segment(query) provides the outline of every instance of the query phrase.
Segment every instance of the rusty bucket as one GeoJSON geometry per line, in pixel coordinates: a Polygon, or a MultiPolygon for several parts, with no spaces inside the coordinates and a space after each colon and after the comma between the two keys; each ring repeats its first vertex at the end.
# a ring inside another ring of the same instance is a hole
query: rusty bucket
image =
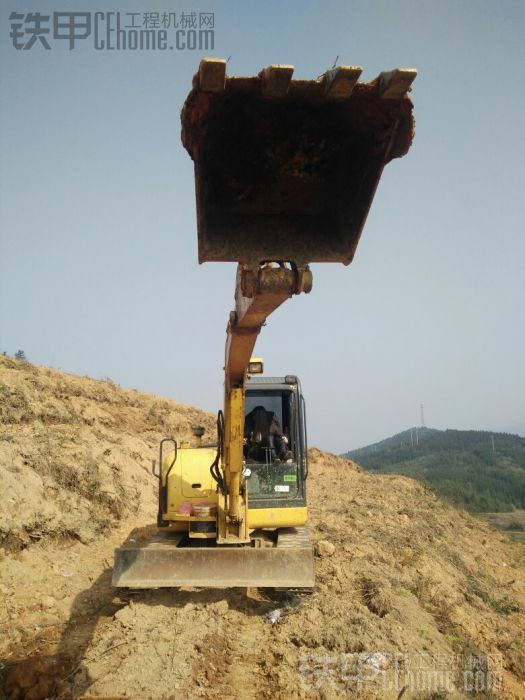
{"type": "Polygon", "coordinates": [[[195,164],[199,250],[199,261],[235,261],[251,264],[272,260],[294,262],[299,265],[315,262],[351,262],[384,166],[391,159],[405,154],[410,147],[414,129],[412,105],[407,93],[416,74],[413,69],[401,69],[382,74],[371,83],[358,83],[360,68],[344,66],[329,71],[317,80],[292,80],[293,66],[270,66],[254,78],[226,77],[224,60],[204,59],[182,111],[182,139],[195,164]]]}

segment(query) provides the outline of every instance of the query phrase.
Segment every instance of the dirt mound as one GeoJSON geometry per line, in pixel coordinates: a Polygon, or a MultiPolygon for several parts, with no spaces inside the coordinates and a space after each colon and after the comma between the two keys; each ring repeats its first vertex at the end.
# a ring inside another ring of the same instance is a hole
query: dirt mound
{"type": "MultiPolygon", "coordinates": [[[[405,477],[373,475],[344,460],[310,449],[309,505],[316,550],[316,592],[308,596],[252,590],[175,589],[121,593],[110,588],[113,549],[136,527],[136,537],[146,534],[156,512],[148,461],[163,430],[158,425],[149,429],[146,417],[150,406],[171,405],[174,421],[204,422],[203,414],[192,409],[91,380],[69,377],[53,371],[3,367],[2,382],[25,397],[35,417],[24,423],[3,423],[11,458],[1,466],[18,465],[17,480],[28,490],[26,475],[34,472],[57,514],[52,522],[60,523],[69,517],[66,503],[76,492],[56,483],[53,471],[39,472],[33,463],[24,465],[19,451],[46,456],[35,435],[46,438],[54,459],[64,459],[63,430],[71,430],[88,450],[104,435],[112,437],[94,455],[96,460],[118,444],[122,461],[115,482],[127,489],[136,488],[138,506],[121,508],[120,522],[105,503],[98,504],[108,519],[104,537],[92,532],[92,541],[29,538],[25,517],[9,510],[21,539],[34,544],[3,556],[1,589],[6,603],[1,618],[4,692],[5,698],[85,697],[124,698],[341,698],[420,698],[471,697],[477,688],[479,697],[525,697],[524,620],[525,584],[523,544],[511,544],[488,524],[444,504],[419,483],[405,477]],[[87,425],[82,410],[72,410],[73,399],[58,399],[53,393],[58,382],[84,388],[83,406],[109,414],[115,422],[110,426],[96,422],[87,425]],[[44,386],[60,410],[76,416],[69,423],[43,420],[34,381],[44,386]],[[141,458],[128,459],[136,446],[142,446],[141,458]]],[[[96,503],[83,494],[77,495],[88,509],[96,503]]],[[[72,465],[83,474],[86,462],[79,460],[72,465]]],[[[3,490],[3,501],[9,500],[11,492],[3,490]]]]}
{"type": "Polygon", "coordinates": [[[157,457],[159,439],[174,435],[179,439],[190,440],[192,425],[205,425],[207,435],[213,438],[215,433],[213,416],[193,408],[132,390],[121,389],[109,380],[96,381],[2,357],[0,361],[0,451],[2,507],[0,514],[0,546],[9,549],[19,548],[44,537],[69,536],[87,543],[104,533],[117,520],[127,516],[153,512],[157,498],[151,473],[151,461],[157,457]]]}

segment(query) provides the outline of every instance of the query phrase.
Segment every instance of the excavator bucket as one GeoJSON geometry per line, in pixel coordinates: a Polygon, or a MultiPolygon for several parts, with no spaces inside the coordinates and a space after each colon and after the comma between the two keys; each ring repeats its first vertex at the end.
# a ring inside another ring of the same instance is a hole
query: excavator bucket
{"type": "Polygon", "coordinates": [[[275,545],[270,547],[206,546],[186,546],[185,535],[179,533],[159,532],[150,540],[142,544],[131,541],[116,549],[112,585],[117,587],[146,588],[193,586],[222,588],[231,587],[314,588],[314,564],[309,528],[281,528],[275,545]]]}
{"type": "Polygon", "coordinates": [[[358,83],[361,67],[346,66],[335,67],[316,80],[292,80],[293,66],[272,65],[253,77],[226,77],[226,61],[215,59],[203,59],[182,112],[182,141],[195,163],[199,261],[237,261],[251,266],[264,261],[289,261],[301,266],[313,262],[351,262],[384,166],[392,159],[403,156],[410,147],[414,132],[412,103],[407,94],[416,75],[415,69],[400,69],[381,74],[369,83],[358,83]]]}

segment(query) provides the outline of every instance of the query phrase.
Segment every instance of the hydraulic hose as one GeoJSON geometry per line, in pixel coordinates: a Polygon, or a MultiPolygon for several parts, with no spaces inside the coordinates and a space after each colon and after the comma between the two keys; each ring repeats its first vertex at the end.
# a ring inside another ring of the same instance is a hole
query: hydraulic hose
{"type": "Polygon", "coordinates": [[[224,495],[226,494],[226,486],[221,472],[220,465],[221,460],[224,458],[224,436],[225,432],[224,421],[224,415],[221,409],[219,410],[217,418],[217,434],[218,440],[217,453],[214,461],[210,467],[210,471],[212,478],[217,482],[217,491],[224,495]]]}

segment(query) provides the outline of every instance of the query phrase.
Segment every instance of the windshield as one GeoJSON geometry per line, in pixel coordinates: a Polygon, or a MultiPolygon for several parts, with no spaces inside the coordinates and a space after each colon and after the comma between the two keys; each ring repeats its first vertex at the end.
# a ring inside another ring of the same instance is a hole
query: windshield
{"type": "Polygon", "coordinates": [[[293,406],[294,400],[293,392],[289,390],[261,390],[247,392],[245,409],[244,452],[245,466],[251,474],[247,476],[248,490],[250,497],[284,499],[293,498],[297,495],[298,485],[298,460],[293,406]]]}

